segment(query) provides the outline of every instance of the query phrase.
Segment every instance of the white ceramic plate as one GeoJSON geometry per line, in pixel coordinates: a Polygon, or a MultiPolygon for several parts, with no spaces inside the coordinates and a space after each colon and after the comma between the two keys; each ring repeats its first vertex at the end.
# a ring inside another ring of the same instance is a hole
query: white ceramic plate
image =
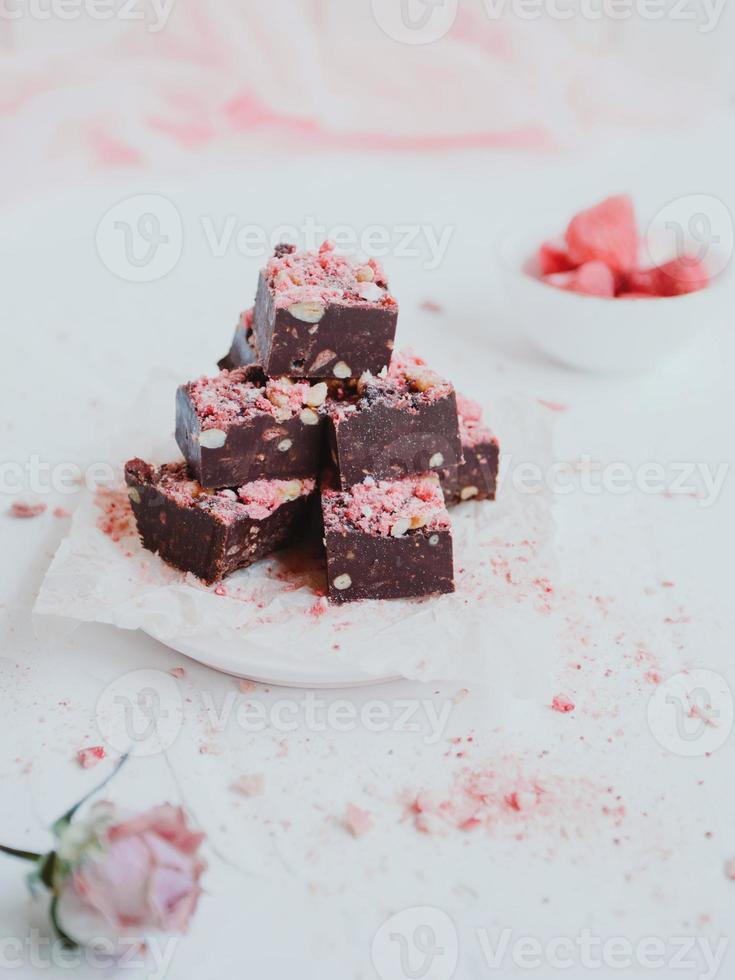
{"type": "Polygon", "coordinates": [[[179,653],[203,665],[228,674],[262,684],[286,687],[320,689],[334,689],[373,685],[401,680],[400,676],[374,676],[346,664],[336,663],[327,667],[321,664],[298,665],[276,660],[271,656],[262,656],[250,649],[245,648],[240,656],[236,657],[207,648],[201,649],[182,641],[162,641],[151,632],[144,630],[150,636],[179,653]]]}

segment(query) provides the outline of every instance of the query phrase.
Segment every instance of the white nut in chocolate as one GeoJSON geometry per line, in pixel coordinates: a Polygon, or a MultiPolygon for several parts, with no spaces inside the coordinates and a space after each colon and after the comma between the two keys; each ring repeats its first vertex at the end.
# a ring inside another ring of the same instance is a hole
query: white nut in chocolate
{"type": "Polygon", "coordinates": [[[406,534],[410,527],[411,522],[406,518],[399,518],[391,528],[391,536],[398,538],[403,536],[406,534]]]}
{"type": "Polygon", "coordinates": [[[351,377],[351,368],[343,361],[339,361],[334,367],[333,372],[334,376],[339,379],[346,379],[351,377]]]}
{"type": "Polygon", "coordinates": [[[326,382],[321,382],[311,387],[304,397],[304,403],[312,408],[316,408],[322,405],[326,399],[328,392],[328,388],[326,382]]]}
{"type": "Polygon", "coordinates": [[[343,591],[350,588],[352,585],[351,577],[347,574],[343,574],[336,577],[333,581],[333,587],[339,591],[343,591]]]}
{"type": "Polygon", "coordinates": [[[442,453],[438,452],[431,457],[429,461],[429,465],[431,468],[435,468],[443,466],[444,462],[444,457],[442,453]]]}
{"type": "Polygon", "coordinates": [[[288,439],[284,439],[278,443],[277,448],[280,452],[285,453],[291,449],[293,444],[292,440],[288,439]]]}
{"type": "Polygon", "coordinates": [[[288,482],[282,489],[281,493],[285,502],[289,502],[298,499],[302,493],[302,483],[298,480],[294,480],[288,482]]]}
{"type": "Polygon", "coordinates": [[[426,392],[435,386],[438,382],[438,377],[429,371],[406,371],[406,378],[418,392],[426,392]]]}
{"type": "Polygon", "coordinates": [[[324,304],[314,301],[304,301],[293,304],[288,308],[288,312],[295,318],[303,322],[314,324],[320,322],[324,316],[326,311],[324,304]]]}
{"type": "Polygon", "coordinates": [[[141,503],[141,499],[139,491],[134,487],[130,487],[128,490],[128,496],[130,500],[134,503],[139,504],[141,503]]]}
{"type": "Polygon", "coordinates": [[[214,450],[222,448],[225,444],[227,439],[227,433],[218,429],[209,429],[201,432],[199,436],[199,443],[202,448],[214,450]]]}
{"type": "Polygon", "coordinates": [[[319,417],[313,409],[309,408],[304,408],[300,414],[300,419],[303,425],[317,425],[319,422],[319,417]]]}
{"type": "Polygon", "coordinates": [[[463,502],[471,499],[479,494],[479,489],[475,486],[467,486],[463,487],[460,493],[460,498],[463,502]]]}
{"type": "Polygon", "coordinates": [[[337,356],[335,352],[329,349],[325,349],[317,354],[310,366],[310,371],[315,372],[319,371],[322,369],[337,356]]]}
{"type": "Polygon", "coordinates": [[[439,542],[440,539],[438,534],[433,534],[429,539],[429,545],[432,546],[436,546],[440,543],[439,542]]]}
{"type": "Polygon", "coordinates": [[[368,302],[377,302],[382,299],[385,294],[383,289],[373,282],[363,282],[358,288],[358,293],[361,299],[368,302]]]}

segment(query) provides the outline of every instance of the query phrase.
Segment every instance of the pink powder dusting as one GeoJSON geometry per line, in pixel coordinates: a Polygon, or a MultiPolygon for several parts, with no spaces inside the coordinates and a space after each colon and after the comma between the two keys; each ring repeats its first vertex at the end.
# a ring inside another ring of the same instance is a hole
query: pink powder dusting
{"type": "Polygon", "coordinates": [[[95,497],[95,504],[102,512],[97,520],[97,528],[117,543],[123,539],[136,533],[134,519],[130,505],[130,501],[126,492],[104,488],[98,488],[95,497]]]}
{"type": "Polygon", "coordinates": [[[233,371],[223,371],[214,378],[202,377],[188,386],[188,393],[204,430],[215,428],[226,428],[231,424],[248,420],[260,414],[272,415],[278,421],[285,421],[297,414],[304,408],[311,386],[308,382],[293,383],[288,379],[268,379],[263,387],[248,379],[248,368],[239,368],[233,371]]]}
{"type": "Polygon", "coordinates": [[[558,694],[553,698],[551,706],[553,710],[564,714],[569,713],[575,710],[575,705],[565,694],[558,694]]]}
{"type": "Polygon", "coordinates": [[[342,304],[369,303],[385,307],[396,307],[396,301],[389,293],[387,280],[379,262],[373,258],[362,264],[355,263],[346,257],[336,254],[334,243],[325,241],[317,252],[298,252],[294,246],[283,245],[278,247],[274,256],[269,260],[266,270],[269,286],[275,293],[276,309],[287,308],[296,303],[309,302],[342,304]]]}
{"type": "Polygon", "coordinates": [[[97,746],[80,749],[76,754],[76,760],[83,769],[91,769],[98,765],[105,757],[105,749],[101,746],[97,746]]]}
{"type": "Polygon", "coordinates": [[[346,814],[343,822],[345,827],[355,839],[363,836],[371,830],[373,826],[373,819],[371,814],[353,804],[349,804],[347,808],[346,814]]]}
{"type": "Polygon", "coordinates": [[[460,435],[463,446],[473,447],[478,445],[497,441],[492,432],[482,421],[482,409],[478,403],[458,393],[457,398],[458,415],[460,435]]]}
{"type": "Polygon", "coordinates": [[[43,503],[35,504],[31,504],[20,502],[14,502],[11,506],[8,512],[12,517],[20,519],[31,519],[42,515],[47,509],[47,505],[43,503]]]}
{"type": "Polygon", "coordinates": [[[325,490],[323,494],[325,526],[330,529],[338,529],[345,523],[367,534],[399,537],[411,530],[425,528],[431,531],[447,529],[450,523],[438,477],[432,475],[405,478],[395,481],[376,481],[370,478],[346,491],[325,490]]]}

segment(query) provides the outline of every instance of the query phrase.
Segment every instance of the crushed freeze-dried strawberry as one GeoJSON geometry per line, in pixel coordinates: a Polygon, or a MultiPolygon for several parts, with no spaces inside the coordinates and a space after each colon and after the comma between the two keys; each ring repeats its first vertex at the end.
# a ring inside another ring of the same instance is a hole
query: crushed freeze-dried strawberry
{"type": "Polygon", "coordinates": [[[566,695],[560,694],[553,698],[551,707],[555,711],[566,714],[575,710],[575,705],[566,695]]]}
{"type": "Polygon", "coordinates": [[[84,769],[91,769],[98,765],[105,757],[105,749],[101,746],[94,746],[81,749],[77,751],[76,758],[80,766],[84,769]]]}
{"type": "Polygon", "coordinates": [[[30,504],[22,502],[14,502],[9,509],[10,516],[20,519],[31,519],[39,516],[47,510],[47,505],[43,503],[35,504],[30,504]]]}

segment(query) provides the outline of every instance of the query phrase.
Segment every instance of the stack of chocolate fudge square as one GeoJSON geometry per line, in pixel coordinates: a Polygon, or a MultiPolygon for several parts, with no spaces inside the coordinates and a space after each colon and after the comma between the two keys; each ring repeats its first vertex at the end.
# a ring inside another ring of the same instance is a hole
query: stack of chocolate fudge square
{"type": "Polygon", "coordinates": [[[339,254],[328,241],[316,252],[299,252],[294,245],[280,244],[260,276],[254,308],[241,316],[229,354],[219,362],[220,374],[183,384],[176,397],[176,439],[186,461],[155,467],[137,458],[126,463],[125,476],[142,544],[171,564],[211,584],[297,540],[316,513],[322,524],[328,598],[334,602],[420,596],[454,591],[453,547],[448,507],[469,500],[495,499],[499,443],[482,421],[481,410],[411,352],[393,353],[399,308],[377,260],[358,264],[339,254]]]}

